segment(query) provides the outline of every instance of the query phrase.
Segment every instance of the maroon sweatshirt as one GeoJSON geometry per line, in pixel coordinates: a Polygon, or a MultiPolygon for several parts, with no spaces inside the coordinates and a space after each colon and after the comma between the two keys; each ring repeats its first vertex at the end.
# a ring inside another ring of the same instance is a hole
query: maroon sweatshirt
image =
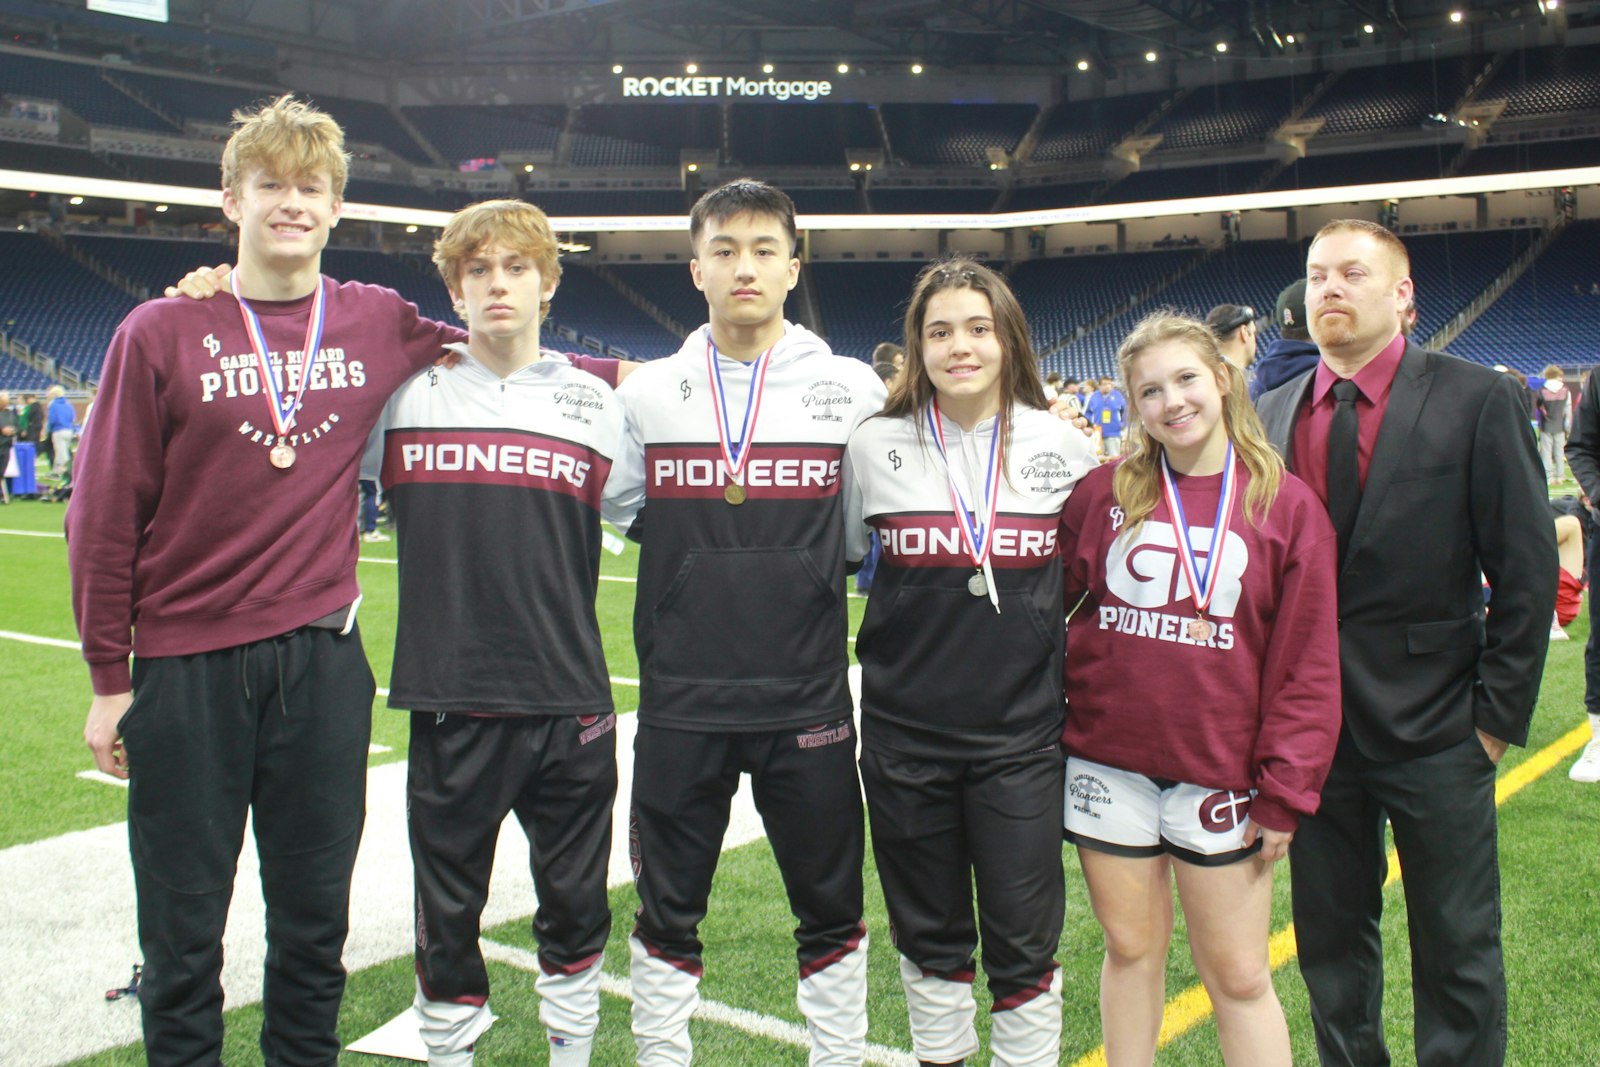
{"type": "MultiPolygon", "coordinates": [[[[277,470],[267,458],[275,438],[268,404],[236,300],[228,293],[205,302],[180,298],[149,301],[129,313],[108,348],[95,415],[76,460],[74,493],[66,521],[74,607],[95,693],[116,694],[131,689],[128,656],[162,657],[211,651],[274,636],[321,618],[356,599],[356,473],[369,434],[394,390],[465,334],[457,328],[427,320],[393,290],[360,283],[330,283],[325,330],[290,439],[297,458],[290,470],[277,470]]],[[[253,302],[278,376],[288,354],[290,392],[298,388],[299,357],[311,300],[253,302]]]]}
{"type": "MultiPolygon", "coordinates": [[[[1215,626],[1212,640],[1197,644],[1185,630],[1197,613],[1177,555],[1175,527],[1163,501],[1130,539],[1122,536],[1122,513],[1112,492],[1114,463],[1090,472],[1067,501],[1060,530],[1068,610],[1084,598],[1068,624],[1065,684],[1068,707],[1062,742],[1068,754],[1138,773],[1220,789],[1257,789],[1249,816],[1264,827],[1291,833],[1302,815],[1315,813],[1341,725],[1334,531],[1320,502],[1303,482],[1288,474],[1260,528],[1243,516],[1248,473],[1243,469],[1225,546],[1219,552],[1217,588],[1205,617],[1215,626]]],[[[1218,506],[1221,475],[1175,478],[1193,541],[1203,564],[1218,506]]]]}

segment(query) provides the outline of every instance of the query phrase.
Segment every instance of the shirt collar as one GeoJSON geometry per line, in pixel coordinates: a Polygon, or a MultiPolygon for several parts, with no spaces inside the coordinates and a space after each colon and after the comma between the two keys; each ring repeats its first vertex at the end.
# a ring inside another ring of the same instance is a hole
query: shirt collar
{"type": "MultiPolygon", "coordinates": [[[[1370,404],[1375,404],[1392,382],[1406,346],[1406,336],[1402,333],[1397,333],[1394,339],[1352,377],[1360,394],[1370,404]]],[[[1319,360],[1313,387],[1312,406],[1322,403],[1335,383],[1340,380],[1339,375],[1324,361],[1319,360]]]]}

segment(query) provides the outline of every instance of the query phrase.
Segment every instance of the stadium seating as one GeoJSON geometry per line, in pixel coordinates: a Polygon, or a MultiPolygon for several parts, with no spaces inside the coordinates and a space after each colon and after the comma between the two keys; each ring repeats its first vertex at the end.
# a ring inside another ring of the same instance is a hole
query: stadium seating
{"type": "Polygon", "coordinates": [[[1356,152],[1334,155],[1309,155],[1284,170],[1266,187],[1270,190],[1331,187],[1381,182],[1440,178],[1460,147],[1450,142],[1442,142],[1437,145],[1356,152]]]}
{"type": "Polygon", "coordinates": [[[1600,109],[1600,45],[1568,48],[1549,47],[1524,49],[1510,57],[1476,96],[1479,101],[1503,99],[1507,103],[1501,119],[1565,112],[1579,112],[1600,109]]]}
{"type": "Polygon", "coordinates": [[[1459,173],[1463,175],[1476,175],[1600,165],[1600,137],[1575,140],[1524,142],[1501,144],[1489,143],[1477,149],[1468,156],[1459,173]]]}
{"type": "Polygon", "coordinates": [[[14,401],[21,399],[16,394],[25,391],[43,393],[52,383],[48,377],[24,363],[8,355],[0,354],[0,390],[12,392],[14,401]]]}
{"type": "Polygon", "coordinates": [[[1223,163],[1188,168],[1138,171],[1113,184],[1098,200],[1103,203],[1129,203],[1181,198],[1221,195],[1249,190],[1266,174],[1270,164],[1265,160],[1258,159],[1245,162],[1223,163]]]}
{"type": "MultiPolygon", "coordinates": [[[[1600,270],[1593,251],[1600,238],[1600,222],[1590,220],[1571,224],[1514,284],[1446,349],[1453,354],[1485,364],[1504,364],[1532,375],[1550,363],[1574,367],[1588,367],[1596,361],[1594,338],[1600,337],[1600,270]]],[[[1500,257],[1502,270],[1508,257],[1500,257]]]]}
{"type": "Polygon", "coordinates": [[[1260,143],[1283,120],[1314,83],[1311,77],[1303,75],[1242,82],[1226,82],[1200,88],[1189,94],[1151,127],[1150,133],[1163,135],[1158,151],[1260,143]]]}
{"type": "Polygon", "coordinates": [[[880,108],[895,158],[914,165],[988,166],[990,148],[1012,153],[1037,113],[1037,107],[1029,104],[885,104],[880,108]]]}
{"type": "Polygon", "coordinates": [[[881,141],[868,105],[807,103],[784,106],[744,104],[731,108],[732,154],[734,161],[748,165],[786,165],[805,166],[845,164],[847,148],[880,148],[881,141]]]}
{"type": "Polygon", "coordinates": [[[20,232],[0,232],[0,327],[19,340],[90,377],[97,377],[100,363],[116,325],[138,301],[78,263],[36,234],[20,232]],[[63,305],[72,307],[72,314],[62,314],[63,305]]]}
{"type": "Polygon", "coordinates": [[[562,108],[478,106],[404,107],[403,114],[448,161],[456,163],[483,158],[496,158],[507,152],[551,152],[555,149],[564,120],[562,108]]]}
{"type": "Polygon", "coordinates": [[[252,88],[214,83],[195,79],[131,70],[119,70],[114,74],[167,113],[182,121],[191,119],[219,125],[229,125],[234,110],[248,107],[263,100],[274,98],[284,90],[262,86],[252,88]]]}
{"type": "Polygon", "coordinates": [[[689,148],[716,151],[721,145],[721,110],[714,105],[629,104],[612,107],[592,106],[581,110],[572,143],[572,165],[582,167],[622,167],[676,165],[681,149],[689,148]]]}
{"type": "Polygon", "coordinates": [[[1119,141],[1158,107],[1171,94],[1163,93],[1142,93],[1096,100],[1068,101],[1059,104],[1048,119],[1031,156],[1033,162],[1057,162],[1097,158],[1119,141]]]}
{"type": "Polygon", "coordinates": [[[922,213],[970,214],[989,212],[993,208],[1000,191],[992,187],[971,188],[873,188],[870,193],[870,201],[875,212],[886,214],[922,213]]]}
{"type": "Polygon", "coordinates": [[[1449,113],[1487,61],[1486,56],[1461,56],[1435,60],[1431,59],[1358,68],[1347,71],[1305,114],[1305,119],[1323,118],[1322,136],[1418,128],[1430,114],[1449,113]]]}
{"type": "Polygon", "coordinates": [[[0,93],[36,99],[56,100],[90,124],[172,133],[178,132],[176,127],[102,78],[100,66],[8,52],[0,53],[0,93]]]}
{"type": "MultiPolygon", "coordinates": [[[[614,264],[607,265],[624,283],[661,309],[664,314],[680,323],[687,330],[693,330],[705,322],[708,314],[705,295],[693,286],[688,263],[614,264]]],[[[684,234],[684,253],[688,253],[688,235],[684,234]]]]}

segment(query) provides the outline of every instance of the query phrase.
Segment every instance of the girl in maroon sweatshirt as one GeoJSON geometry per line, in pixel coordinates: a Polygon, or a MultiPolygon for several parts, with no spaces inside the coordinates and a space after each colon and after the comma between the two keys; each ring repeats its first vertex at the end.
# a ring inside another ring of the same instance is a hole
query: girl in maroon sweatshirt
{"type": "Polygon", "coordinates": [[[1197,321],[1161,312],[1141,322],[1119,349],[1119,371],[1135,414],[1129,458],[1091,473],[1067,502],[1060,532],[1068,610],[1065,831],[1077,847],[1093,907],[1106,935],[1101,1011],[1108,1065],[1151,1063],[1161,1022],[1167,949],[1173,927],[1172,884],[1175,877],[1196,967],[1215,1007],[1225,1061],[1288,1065],[1291,1048],[1282,1010],[1274,994],[1267,951],[1273,865],[1286,851],[1300,816],[1314,812],[1341,724],[1333,530],[1320,501],[1283,467],[1247,399],[1242,375],[1223,358],[1210,331],[1197,321]]]}

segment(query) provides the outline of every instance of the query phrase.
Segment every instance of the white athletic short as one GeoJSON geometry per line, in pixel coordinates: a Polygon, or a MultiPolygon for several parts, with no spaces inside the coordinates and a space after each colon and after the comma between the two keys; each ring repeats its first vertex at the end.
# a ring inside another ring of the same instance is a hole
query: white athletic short
{"type": "Polygon", "coordinates": [[[1221,866],[1244,859],[1260,849],[1260,840],[1247,847],[1242,843],[1254,791],[1221,790],[1146,776],[1071,756],[1066,761],[1066,793],[1064,807],[1064,835],[1067,840],[1087,849],[1128,857],[1154,857],[1165,853],[1190,863],[1206,866],[1221,866]]]}

